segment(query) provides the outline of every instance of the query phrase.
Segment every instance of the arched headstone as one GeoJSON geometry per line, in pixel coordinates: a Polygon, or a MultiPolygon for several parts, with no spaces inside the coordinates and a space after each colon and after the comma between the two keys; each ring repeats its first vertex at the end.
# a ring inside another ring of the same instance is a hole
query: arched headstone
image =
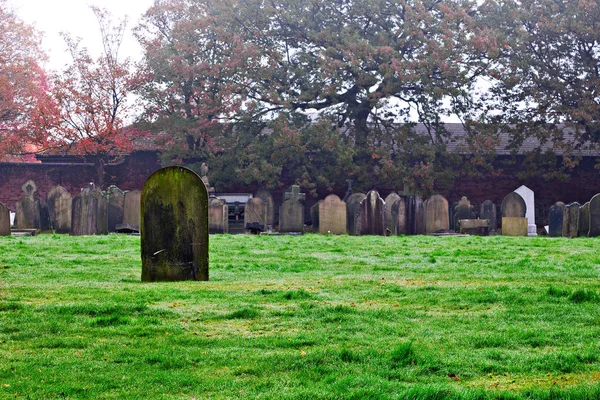
{"type": "Polygon", "coordinates": [[[140,227],[141,239],[142,281],[209,280],[208,242],[209,238],[208,219],[208,193],[205,185],[198,175],[187,168],[174,166],[158,170],[147,179],[144,185],[141,198],[141,222],[140,227]]]}
{"type": "Polygon", "coordinates": [[[423,202],[420,196],[416,195],[409,195],[407,198],[407,235],[421,235],[425,234],[425,222],[424,207],[423,202]]]}
{"type": "Polygon", "coordinates": [[[71,229],[72,205],[73,198],[67,190],[61,186],[56,186],[49,191],[47,195],[46,200],[48,206],[49,216],[54,230],[58,233],[69,233],[71,229]]]}
{"type": "Polygon", "coordinates": [[[367,196],[362,193],[353,193],[346,199],[347,221],[347,231],[349,235],[360,235],[360,222],[357,217],[359,210],[359,205],[362,200],[367,196]]]}
{"type": "Polygon", "coordinates": [[[600,194],[595,194],[590,201],[589,209],[590,213],[590,218],[588,236],[591,237],[595,237],[600,236],[600,194]]]}
{"type": "Polygon", "coordinates": [[[580,205],[577,201],[569,204],[565,206],[563,225],[563,236],[565,237],[574,238],[578,236],[579,220],[579,211],[580,205]]]}
{"type": "Polygon", "coordinates": [[[497,228],[497,212],[496,205],[490,200],[485,200],[480,207],[480,219],[488,219],[490,222],[489,229],[490,233],[495,233],[497,228]]]}
{"type": "Polygon", "coordinates": [[[97,227],[98,209],[98,200],[91,192],[93,187],[93,183],[89,186],[81,190],[80,194],[74,197],[72,201],[71,226],[70,234],[74,236],[90,235],[94,235],[98,233],[97,227]]]}
{"type": "Polygon", "coordinates": [[[394,203],[392,206],[392,217],[394,224],[394,228],[392,232],[397,235],[408,235],[407,214],[407,200],[406,196],[400,196],[394,203]]]}
{"type": "Polygon", "coordinates": [[[211,198],[209,201],[208,211],[209,225],[209,233],[214,234],[223,234],[229,232],[228,225],[228,207],[225,201],[221,199],[215,198],[211,198]]]}
{"type": "Polygon", "coordinates": [[[323,234],[347,234],[347,210],[346,203],[340,199],[337,195],[331,194],[319,203],[319,232],[323,234]]]}
{"type": "Polygon", "coordinates": [[[385,231],[384,201],[376,190],[372,190],[367,193],[365,198],[360,202],[359,211],[361,229],[360,230],[360,235],[377,235],[384,236],[386,232],[385,231]]]}
{"type": "Polygon", "coordinates": [[[265,203],[267,207],[266,216],[266,225],[272,229],[274,225],[275,208],[275,204],[272,196],[270,192],[265,189],[261,189],[257,192],[255,197],[259,198],[265,203]]]}
{"type": "Polygon", "coordinates": [[[391,234],[395,234],[395,226],[392,215],[392,210],[393,204],[401,197],[397,193],[391,192],[384,200],[384,212],[385,226],[386,230],[390,232],[391,234]]]}
{"type": "Polygon", "coordinates": [[[448,202],[442,195],[437,194],[432,196],[424,202],[425,220],[425,229],[427,234],[449,230],[449,221],[448,202]]]}
{"type": "Polygon", "coordinates": [[[501,205],[502,219],[502,235],[509,236],[528,236],[528,221],[525,217],[527,208],[524,200],[517,192],[510,192],[503,200],[501,205]]]}
{"type": "Polygon", "coordinates": [[[35,192],[37,191],[37,187],[34,181],[28,180],[22,187],[24,194],[16,203],[16,214],[15,221],[17,229],[41,229],[41,206],[40,199],[36,197],[35,192]]]}
{"type": "Polygon", "coordinates": [[[279,217],[279,231],[282,233],[304,233],[304,205],[300,202],[305,200],[305,194],[300,192],[300,187],[297,185],[293,185],[291,191],[285,193],[284,201],[280,208],[279,217]]]}
{"type": "Polygon", "coordinates": [[[549,230],[548,235],[552,237],[561,237],[563,234],[564,214],[565,210],[565,204],[561,202],[557,202],[550,208],[549,217],[549,230]]]}
{"type": "Polygon", "coordinates": [[[534,193],[531,189],[526,186],[522,185],[514,191],[522,197],[525,203],[526,207],[526,217],[528,221],[528,236],[537,236],[537,229],[535,219],[535,198],[534,193]]]}

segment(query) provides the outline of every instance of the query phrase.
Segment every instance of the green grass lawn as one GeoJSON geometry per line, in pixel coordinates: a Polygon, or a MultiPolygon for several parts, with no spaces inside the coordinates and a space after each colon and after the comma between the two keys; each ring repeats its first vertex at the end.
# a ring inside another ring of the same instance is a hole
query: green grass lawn
{"type": "Polygon", "coordinates": [[[142,283],[138,237],[116,235],[85,237],[50,235],[22,238],[0,238],[0,398],[181,399],[219,398],[440,399],[600,398],[600,256],[598,239],[466,237],[230,236],[210,236],[210,282],[142,283]]]}

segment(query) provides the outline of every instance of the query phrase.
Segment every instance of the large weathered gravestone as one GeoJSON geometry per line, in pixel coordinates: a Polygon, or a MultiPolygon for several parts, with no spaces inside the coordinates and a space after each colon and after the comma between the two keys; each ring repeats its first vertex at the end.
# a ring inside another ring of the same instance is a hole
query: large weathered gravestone
{"type": "Polygon", "coordinates": [[[209,233],[214,234],[224,234],[229,232],[228,225],[228,207],[225,201],[221,199],[215,198],[210,198],[208,207],[209,233]]]}
{"type": "Polygon", "coordinates": [[[490,200],[486,200],[481,204],[480,209],[480,219],[486,219],[490,221],[489,226],[489,233],[492,234],[496,232],[497,226],[497,214],[496,205],[490,200]]]}
{"type": "Polygon", "coordinates": [[[268,207],[261,198],[254,197],[249,199],[246,203],[244,211],[244,226],[246,230],[250,226],[256,226],[256,229],[263,231],[267,228],[267,213],[268,207]]]}
{"type": "Polygon", "coordinates": [[[6,207],[1,203],[0,204],[0,236],[9,236],[11,235],[10,212],[8,208],[6,207]]]}
{"type": "Polygon", "coordinates": [[[565,204],[561,202],[557,202],[550,208],[549,217],[549,224],[548,235],[552,237],[561,237],[563,234],[563,228],[565,208],[565,204]]]}
{"type": "Polygon", "coordinates": [[[565,207],[563,223],[563,236],[565,237],[574,238],[578,236],[579,220],[579,211],[580,205],[578,202],[574,202],[567,205],[565,207]]]}
{"type": "Polygon", "coordinates": [[[424,202],[425,220],[425,230],[427,234],[438,232],[447,231],[449,230],[449,223],[448,202],[442,195],[437,194],[432,196],[424,202]]]}
{"type": "Polygon", "coordinates": [[[587,202],[580,207],[579,223],[578,230],[578,236],[583,237],[587,236],[589,231],[590,223],[590,213],[589,202],[587,202]]]}
{"type": "Polygon", "coordinates": [[[384,200],[384,215],[385,225],[386,231],[391,234],[395,234],[395,225],[392,216],[392,210],[393,204],[401,197],[397,193],[391,192],[384,200]]]}
{"type": "Polygon", "coordinates": [[[257,192],[255,197],[260,198],[267,207],[266,216],[266,224],[269,229],[273,229],[274,224],[275,220],[274,221],[275,213],[275,204],[272,196],[270,192],[265,189],[261,189],[257,192]]]}
{"type": "Polygon", "coordinates": [[[343,201],[336,195],[331,194],[319,203],[319,232],[323,234],[347,234],[347,210],[346,203],[343,201]]]}
{"type": "Polygon", "coordinates": [[[305,200],[305,194],[300,192],[300,187],[297,185],[293,185],[290,191],[285,193],[283,204],[280,206],[279,219],[279,231],[282,233],[304,233],[304,205],[300,202],[305,200]]]}
{"type": "Polygon", "coordinates": [[[396,200],[392,206],[392,217],[394,224],[394,228],[392,232],[396,235],[405,235],[408,233],[407,218],[407,200],[406,196],[400,196],[398,200],[396,200]]]}
{"type": "Polygon", "coordinates": [[[525,219],[526,211],[526,204],[522,197],[517,192],[510,192],[503,200],[501,205],[502,219],[502,235],[509,236],[528,236],[528,222],[526,217],[525,219]]]}
{"type": "Polygon", "coordinates": [[[595,237],[600,236],[600,194],[595,194],[589,202],[590,218],[588,236],[591,237],[595,237]]]}
{"type": "Polygon", "coordinates": [[[141,198],[141,222],[140,227],[141,239],[142,281],[209,280],[208,242],[209,238],[208,219],[208,193],[205,185],[197,174],[185,167],[167,167],[157,171],[148,178],[144,185],[141,198]]]}
{"type": "Polygon", "coordinates": [[[365,198],[361,201],[359,206],[360,232],[361,235],[379,235],[384,236],[386,232],[385,229],[384,201],[376,190],[372,190],[367,193],[365,198]]]}
{"type": "Polygon", "coordinates": [[[347,221],[347,231],[349,235],[360,235],[360,222],[358,218],[357,218],[359,211],[360,202],[367,196],[362,193],[353,193],[346,199],[347,221]]]}
{"type": "Polygon", "coordinates": [[[46,200],[48,206],[49,216],[54,230],[58,233],[69,233],[71,229],[72,204],[73,198],[69,192],[64,188],[60,186],[56,186],[49,191],[47,195],[46,200]]]}
{"type": "Polygon", "coordinates": [[[17,229],[42,229],[41,222],[42,217],[41,214],[41,204],[40,199],[36,197],[35,193],[37,189],[36,183],[29,179],[22,187],[24,194],[16,203],[16,212],[15,221],[17,229]]]}
{"type": "Polygon", "coordinates": [[[514,191],[522,197],[525,203],[526,207],[526,217],[528,221],[528,236],[537,236],[537,229],[535,219],[535,198],[534,193],[531,189],[526,186],[522,185],[514,191]]]}
{"type": "Polygon", "coordinates": [[[466,197],[464,195],[455,207],[454,217],[454,229],[457,231],[460,227],[458,221],[468,219],[476,219],[476,216],[474,212],[474,208],[466,197]]]}
{"type": "Polygon", "coordinates": [[[425,234],[425,222],[424,207],[422,199],[417,195],[409,195],[407,198],[407,235],[420,235],[425,234]]]}
{"type": "Polygon", "coordinates": [[[108,199],[107,212],[107,228],[108,232],[117,232],[117,225],[123,224],[124,210],[124,205],[125,193],[115,185],[110,185],[107,190],[108,199]]]}
{"type": "Polygon", "coordinates": [[[93,184],[90,184],[90,186],[81,190],[80,194],[74,197],[72,201],[71,226],[70,234],[74,236],[90,235],[94,235],[98,233],[97,227],[98,209],[98,199],[92,195],[93,184]]]}
{"type": "Polygon", "coordinates": [[[139,232],[140,228],[141,204],[141,191],[137,190],[133,190],[129,191],[126,191],[124,195],[123,222],[115,227],[118,232],[139,232]]]}

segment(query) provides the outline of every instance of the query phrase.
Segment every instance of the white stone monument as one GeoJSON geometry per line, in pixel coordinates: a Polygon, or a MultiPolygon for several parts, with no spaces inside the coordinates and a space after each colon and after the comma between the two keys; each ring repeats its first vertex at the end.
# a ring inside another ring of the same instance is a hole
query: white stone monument
{"type": "Polygon", "coordinates": [[[513,191],[518,194],[522,197],[525,202],[526,206],[526,217],[528,221],[528,236],[537,236],[537,228],[535,222],[535,209],[534,192],[524,185],[513,191]]]}

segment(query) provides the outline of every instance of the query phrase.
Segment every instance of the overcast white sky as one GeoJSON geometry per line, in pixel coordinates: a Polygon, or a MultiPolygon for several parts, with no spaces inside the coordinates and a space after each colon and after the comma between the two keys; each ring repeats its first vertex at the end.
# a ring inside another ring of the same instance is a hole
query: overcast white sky
{"type": "Polygon", "coordinates": [[[154,0],[8,0],[9,5],[19,16],[26,23],[34,25],[36,29],[44,33],[43,46],[49,56],[48,69],[61,70],[70,60],[64,41],[59,35],[60,32],[67,32],[73,37],[81,37],[83,46],[87,47],[91,55],[95,58],[101,54],[101,40],[97,21],[89,6],[93,5],[109,10],[115,22],[121,19],[127,15],[129,20],[126,34],[120,52],[121,57],[128,56],[137,61],[141,56],[141,50],[131,33],[132,28],[136,25],[143,13],[153,4],[154,0]]]}

